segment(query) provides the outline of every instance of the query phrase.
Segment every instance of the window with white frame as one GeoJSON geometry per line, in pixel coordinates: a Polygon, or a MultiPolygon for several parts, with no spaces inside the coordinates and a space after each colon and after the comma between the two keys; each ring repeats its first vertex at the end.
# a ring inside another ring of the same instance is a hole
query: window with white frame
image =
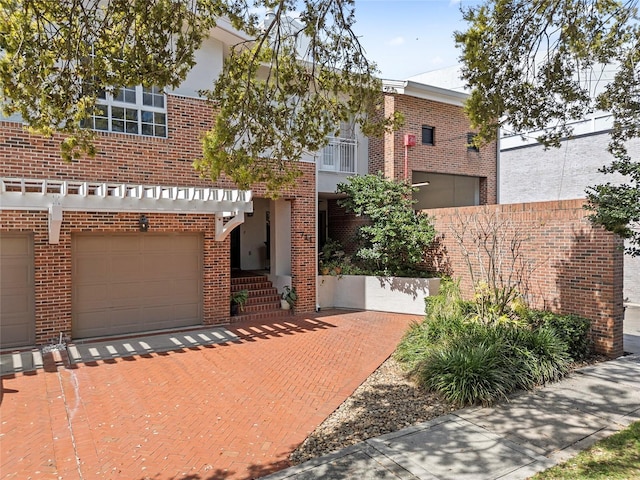
{"type": "Polygon", "coordinates": [[[121,88],[113,92],[103,90],[98,92],[96,105],[91,116],[87,120],[85,126],[94,130],[115,132],[158,137],[167,137],[167,122],[166,99],[160,88],[154,87],[133,86],[121,88]]]}

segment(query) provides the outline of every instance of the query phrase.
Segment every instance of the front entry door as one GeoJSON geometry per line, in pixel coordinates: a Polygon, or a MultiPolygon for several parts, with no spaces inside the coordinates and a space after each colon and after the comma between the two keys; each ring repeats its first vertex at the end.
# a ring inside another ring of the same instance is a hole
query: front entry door
{"type": "Polygon", "coordinates": [[[241,246],[240,231],[240,227],[236,227],[231,231],[230,238],[230,259],[231,269],[241,269],[241,246]]]}

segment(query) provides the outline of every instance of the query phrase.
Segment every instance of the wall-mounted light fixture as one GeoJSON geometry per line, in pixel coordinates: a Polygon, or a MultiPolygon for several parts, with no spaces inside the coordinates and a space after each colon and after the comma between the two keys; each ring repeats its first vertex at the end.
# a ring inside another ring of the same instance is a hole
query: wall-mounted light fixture
{"type": "Polygon", "coordinates": [[[253,217],[254,213],[255,212],[248,212],[246,213],[247,217],[253,217]]]}
{"type": "Polygon", "coordinates": [[[142,232],[147,232],[149,228],[149,219],[143,214],[142,214],[139,219],[139,230],[142,232]]]}
{"type": "Polygon", "coordinates": [[[431,185],[429,181],[423,181],[425,182],[421,182],[410,185],[413,187],[419,187],[431,185]]]}

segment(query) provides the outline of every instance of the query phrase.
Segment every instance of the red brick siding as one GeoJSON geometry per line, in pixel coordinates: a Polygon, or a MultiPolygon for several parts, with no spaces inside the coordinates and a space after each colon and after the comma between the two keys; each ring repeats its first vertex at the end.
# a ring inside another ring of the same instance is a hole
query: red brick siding
{"type": "Polygon", "coordinates": [[[298,298],[295,308],[296,312],[306,312],[315,311],[316,305],[316,282],[317,260],[316,244],[317,232],[317,219],[316,215],[317,205],[315,190],[315,164],[300,164],[306,174],[298,180],[297,195],[292,201],[291,210],[291,253],[292,263],[291,267],[292,285],[296,290],[298,298]]]}
{"type": "Polygon", "coordinates": [[[496,142],[492,143],[480,149],[480,153],[467,149],[467,133],[471,131],[468,120],[462,107],[400,94],[387,94],[385,104],[386,114],[390,115],[394,111],[403,112],[405,119],[404,125],[396,131],[385,135],[382,140],[371,141],[369,150],[370,164],[369,173],[383,171],[388,178],[403,179],[405,174],[404,163],[404,134],[412,134],[416,136],[417,146],[408,148],[408,178],[410,182],[412,170],[435,173],[481,177],[480,192],[480,204],[494,204],[497,200],[497,187],[496,142]],[[435,145],[421,145],[422,125],[435,127],[435,145]]]}
{"type": "Polygon", "coordinates": [[[592,320],[592,332],[597,352],[616,357],[622,354],[623,298],[622,288],[623,268],[622,242],[619,238],[599,228],[594,228],[585,216],[583,205],[584,199],[567,201],[426,210],[428,214],[434,217],[440,243],[433,267],[461,279],[462,290],[468,297],[473,292],[469,272],[461,250],[453,235],[450,227],[473,215],[491,212],[510,220],[510,230],[524,232],[526,240],[522,248],[524,258],[536,266],[530,278],[529,299],[531,306],[561,313],[574,313],[592,320]]]}
{"type": "Polygon", "coordinates": [[[347,254],[351,254],[355,253],[357,247],[356,236],[359,227],[368,223],[368,221],[362,217],[358,217],[352,213],[347,213],[345,209],[337,204],[337,200],[328,200],[328,217],[332,220],[329,224],[329,230],[328,234],[331,239],[339,241],[347,254]]]}
{"type": "MultiPolygon", "coordinates": [[[[19,123],[0,122],[0,176],[46,179],[76,180],[155,185],[234,187],[233,183],[224,178],[213,184],[210,180],[201,178],[192,166],[193,160],[201,156],[201,133],[212,125],[213,111],[206,101],[169,95],[167,102],[169,135],[166,139],[109,133],[99,133],[96,142],[98,155],[65,164],[60,158],[60,135],[49,139],[29,134],[19,123]]],[[[114,213],[64,212],[59,245],[49,245],[47,211],[1,211],[0,231],[15,231],[34,232],[36,323],[36,341],[40,344],[48,341],[60,333],[71,334],[71,235],[75,232],[132,232],[138,230],[139,213],[114,213]]],[[[227,323],[229,319],[228,299],[230,288],[230,241],[218,242],[214,240],[215,224],[213,215],[191,214],[159,214],[145,212],[149,218],[152,232],[200,232],[204,234],[203,313],[205,324],[227,323]]],[[[292,281],[300,296],[296,309],[300,312],[314,311],[315,307],[315,234],[315,169],[313,164],[300,163],[303,174],[296,186],[283,192],[283,196],[292,200],[292,281]]],[[[258,184],[252,188],[255,198],[266,195],[264,187],[258,184]]]]}
{"type": "MultiPolygon", "coordinates": [[[[71,238],[74,233],[85,232],[102,233],[106,232],[137,233],[139,214],[130,212],[64,212],[59,244],[49,245],[48,240],[47,212],[33,211],[2,211],[2,231],[34,231],[35,294],[36,302],[36,343],[41,344],[58,338],[59,332],[71,336],[71,307],[72,293],[71,238]]],[[[196,232],[204,234],[203,263],[203,324],[229,323],[228,302],[228,294],[230,287],[229,240],[222,242],[215,241],[213,228],[214,219],[212,215],[175,214],[147,213],[151,227],[147,234],[185,232],[196,232]]]]}

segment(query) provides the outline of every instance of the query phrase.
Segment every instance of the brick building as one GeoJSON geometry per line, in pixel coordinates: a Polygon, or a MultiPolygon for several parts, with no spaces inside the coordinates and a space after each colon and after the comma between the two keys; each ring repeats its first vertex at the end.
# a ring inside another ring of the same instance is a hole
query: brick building
{"type": "Polygon", "coordinates": [[[183,84],[170,92],[136,86],[104,94],[90,126],[98,132],[96,156],[67,164],[59,158],[60,137],[46,138],[30,135],[18,118],[0,118],[0,211],[1,315],[0,348],[14,348],[57,341],[59,337],[78,339],[230,322],[229,293],[247,285],[236,275],[259,271],[265,278],[250,297],[265,296],[275,305],[257,304],[254,297],[246,309],[258,318],[277,314],[279,291],[289,284],[298,292],[297,312],[313,311],[316,306],[317,245],[329,236],[347,242],[357,223],[336,206],[336,185],[352,175],[383,171],[386,176],[418,184],[417,209],[496,203],[495,145],[476,151],[469,147],[470,133],[462,105],[466,95],[412,81],[384,81],[386,115],[399,110],[406,116],[403,128],[380,139],[367,139],[354,124],[345,124],[324,150],[307,155],[300,163],[304,175],[277,200],[268,199],[260,184],[243,193],[224,178],[214,184],[196,174],[191,163],[202,154],[201,134],[211,126],[214,110],[198,92],[208,88],[221,71],[225,51],[245,37],[221,20],[196,54],[196,64],[183,84]],[[416,145],[404,147],[407,134],[416,139],[416,145]]]}
{"type": "MultiPolygon", "coordinates": [[[[266,198],[261,185],[242,193],[224,178],[215,184],[198,176],[191,163],[202,154],[200,134],[211,126],[214,110],[197,92],[208,87],[220,72],[225,51],[244,37],[221,20],[196,55],[197,64],[179,89],[163,92],[138,86],[103,95],[100,112],[93,117],[91,126],[98,132],[96,157],[65,163],[60,158],[60,137],[46,138],[30,135],[18,118],[0,118],[0,314],[0,348],[11,348],[46,343],[62,336],[73,339],[230,322],[231,269],[264,270],[276,290],[290,284],[298,291],[297,311],[312,311],[315,307],[315,241],[316,183],[313,157],[300,162],[305,175],[277,201],[266,198]]],[[[272,295],[276,309],[279,305],[277,296],[272,295]]],[[[255,316],[264,308],[257,306],[255,316]]]]}
{"type": "MultiPolygon", "coordinates": [[[[473,135],[463,108],[467,93],[437,87],[414,81],[383,80],[385,115],[401,112],[404,116],[404,126],[394,132],[385,134],[383,138],[370,138],[366,144],[368,161],[362,173],[384,172],[385,177],[408,181],[419,189],[414,195],[415,209],[424,209],[491,204],[496,203],[497,181],[496,144],[492,143],[480,149],[475,149],[470,145],[473,135]]],[[[326,228],[326,236],[338,240],[349,249],[353,235],[362,221],[347,214],[336,203],[335,187],[331,190],[319,183],[320,231],[326,228]]],[[[327,173],[319,165],[319,182],[327,173]]]]}

